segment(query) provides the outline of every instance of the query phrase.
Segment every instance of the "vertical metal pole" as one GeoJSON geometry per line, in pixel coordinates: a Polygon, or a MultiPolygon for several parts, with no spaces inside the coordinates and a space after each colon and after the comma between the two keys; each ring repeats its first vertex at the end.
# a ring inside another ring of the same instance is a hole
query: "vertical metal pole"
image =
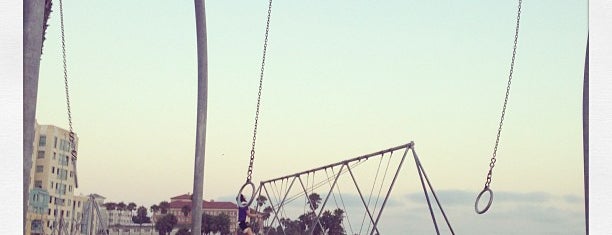
{"type": "Polygon", "coordinates": [[[29,196],[30,173],[32,166],[32,155],[34,139],[34,133],[37,93],[38,81],[43,39],[43,27],[44,9],[45,1],[39,0],[24,0],[23,3],[23,147],[23,226],[23,230],[25,235],[26,218],[29,196]]]}
{"type": "Polygon", "coordinates": [[[583,169],[584,173],[585,209],[585,216],[586,234],[589,234],[589,169],[589,49],[588,36],[587,41],[585,61],[584,72],[583,97],[583,137],[583,158],[584,164],[583,169]]]}
{"type": "Polygon", "coordinates": [[[207,43],[205,9],[205,4],[204,0],[194,0],[197,38],[198,77],[198,91],[197,114],[196,142],[195,147],[194,182],[192,204],[192,226],[191,235],[201,235],[202,205],[204,177],[205,147],[206,131],[208,83],[208,76],[207,43]]]}

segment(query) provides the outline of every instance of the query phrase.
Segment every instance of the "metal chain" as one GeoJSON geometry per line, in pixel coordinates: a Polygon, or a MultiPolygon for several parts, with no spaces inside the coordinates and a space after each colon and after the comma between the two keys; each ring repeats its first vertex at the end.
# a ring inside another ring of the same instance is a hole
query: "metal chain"
{"type": "Polygon", "coordinates": [[[260,76],[258,92],[257,103],[255,117],[254,128],[252,142],[252,146],[250,154],[250,161],[248,169],[247,177],[246,181],[249,182],[251,181],[253,166],[255,155],[256,134],[257,134],[258,121],[259,115],[262,89],[265,63],[267,47],[269,31],[272,4],[272,0],[269,0],[269,4],[268,8],[266,25],[264,42],[262,60],[260,72],[260,76]]]}
{"type": "Polygon", "coordinates": [[[71,111],[68,80],[67,64],[66,47],[65,42],[64,23],[63,8],[63,4],[62,0],[60,0],[60,15],[61,37],[61,41],[63,61],[63,67],[64,79],[66,99],[67,111],[69,127],[69,138],[71,149],[71,156],[73,161],[77,159],[77,153],[75,143],[75,134],[73,131],[71,111]]]}
{"type": "Polygon", "coordinates": [[[513,50],[511,62],[507,87],[500,121],[493,152],[490,164],[489,163],[490,168],[487,174],[487,178],[485,184],[485,189],[488,189],[491,182],[492,175],[492,171],[495,165],[496,161],[496,154],[498,147],[499,142],[502,128],[506,109],[509,95],[514,66],[518,39],[519,29],[520,16],[521,12],[521,6],[522,0],[519,0],[517,15],[515,32],[513,50]]]}

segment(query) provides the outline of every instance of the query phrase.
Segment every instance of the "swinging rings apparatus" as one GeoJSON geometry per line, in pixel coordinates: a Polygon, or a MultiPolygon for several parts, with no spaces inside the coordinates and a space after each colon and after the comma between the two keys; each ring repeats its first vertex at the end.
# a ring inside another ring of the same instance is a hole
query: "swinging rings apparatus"
{"type": "Polygon", "coordinates": [[[492,178],[492,172],[495,165],[496,159],[496,154],[498,147],[499,142],[504,119],[506,109],[509,95],[515,61],[519,30],[521,9],[522,0],[518,0],[518,8],[517,12],[515,32],[513,50],[510,67],[508,80],[505,97],[504,101],[499,125],[493,152],[490,164],[489,163],[490,168],[487,174],[486,182],[482,191],[478,195],[475,202],[475,209],[476,213],[481,214],[485,213],[490,207],[492,203],[493,199],[493,193],[489,186],[491,182],[492,178]],[[481,210],[478,209],[478,203],[485,192],[489,192],[490,196],[487,206],[481,210]]]}
{"type": "Polygon", "coordinates": [[[251,180],[254,160],[255,156],[255,149],[258,121],[261,99],[262,88],[263,82],[265,63],[267,47],[270,24],[270,21],[272,5],[272,0],[269,0],[264,40],[262,60],[261,66],[258,92],[256,109],[252,142],[252,146],[250,154],[250,160],[248,168],[246,182],[242,186],[238,192],[236,199],[240,206],[240,196],[243,190],[249,185],[252,189],[252,193],[251,197],[247,201],[246,207],[249,207],[253,201],[255,197],[256,192],[255,187],[251,180]]]}
{"type": "Polygon", "coordinates": [[[481,214],[485,213],[490,207],[492,203],[493,199],[493,193],[491,189],[487,187],[485,187],[478,195],[475,204],[475,209],[476,213],[481,214]],[[481,210],[478,209],[478,203],[483,195],[486,193],[484,192],[488,192],[490,196],[487,205],[481,210]]]}

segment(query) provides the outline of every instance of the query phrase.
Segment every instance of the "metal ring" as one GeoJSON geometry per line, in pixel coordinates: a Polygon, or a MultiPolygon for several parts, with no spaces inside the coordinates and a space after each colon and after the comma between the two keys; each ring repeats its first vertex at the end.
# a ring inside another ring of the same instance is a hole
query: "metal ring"
{"type": "Polygon", "coordinates": [[[493,194],[492,190],[488,187],[485,187],[478,195],[475,202],[475,209],[476,213],[481,214],[485,213],[490,207],[492,203],[493,199],[493,194]],[[490,196],[490,198],[487,205],[486,206],[483,210],[478,210],[478,203],[485,192],[489,192],[490,196]]]}
{"type": "Polygon", "coordinates": [[[247,203],[246,207],[249,207],[253,201],[255,197],[255,190],[254,185],[251,181],[247,181],[240,189],[237,195],[236,200],[238,206],[240,206],[241,205],[240,196],[247,185],[250,185],[252,189],[252,196],[249,198],[251,199],[247,201],[247,203]]]}

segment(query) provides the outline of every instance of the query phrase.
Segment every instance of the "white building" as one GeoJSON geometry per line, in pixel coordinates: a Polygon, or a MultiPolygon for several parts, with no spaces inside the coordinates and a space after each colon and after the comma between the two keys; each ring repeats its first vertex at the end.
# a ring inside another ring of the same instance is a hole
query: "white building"
{"type": "MultiPolygon", "coordinates": [[[[60,230],[63,232],[79,231],[78,219],[83,205],[74,200],[74,191],[77,187],[76,170],[74,162],[71,155],[72,147],[69,140],[69,131],[52,125],[39,125],[35,123],[35,134],[33,146],[32,167],[31,172],[29,207],[26,213],[26,234],[49,234],[56,233],[60,230]]],[[[75,135],[74,144],[74,148],[78,149],[78,137],[75,135]]]]}

